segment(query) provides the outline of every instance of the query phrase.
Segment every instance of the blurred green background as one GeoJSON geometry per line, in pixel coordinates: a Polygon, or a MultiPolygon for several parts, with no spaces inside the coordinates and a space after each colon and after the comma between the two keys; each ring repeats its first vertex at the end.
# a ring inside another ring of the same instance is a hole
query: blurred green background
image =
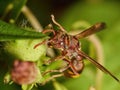
{"type": "MultiPolygon", "coordinates": [[[[120,79],[120,32],[120,1],[118,0],[28,0],[26,4],[33,13],[35,16],[39,21],[43,27],[47,26],[51,21],[50,15],[53,14],[55,15],[57,21],[59,21],[65,29],[69,31],[70,30],[73,28],[71,27],[75,22],[83,20],[86,21],[92,25],[96,23],[97,22],[104,22],[107,24],[107,28],[103,31],[97,34],[99,37],[101,41],[104,52],[104,60],[105,64],[104,66],[112,72],[113,72],[115,76],[116,76],[120,79]]],[[[90,69],[91,65],[86,65],[86,66],[83,72],[79,78],[72,79],[66,78],[59,78],[58,81],[59,82],[65,86],[68,90],[89,90],[90,85],[91,86],[94,86],[95,84],[94,78],[96,74],[95,73],[93,67],[91,68],[90,69]]],[[[102,84],[101,90],[120,90],[120,84],[118,83],[108,75],[104,74],[102,84]]],[[[0,72],[0,90],[21,90],[20,86],[19,86],[15,84],[10,85],[6,84],[3,83],[3,76],[5,72],[5,65],[0,60],[1,65],[0,66],[1,71],[0,72]],[[1,66],[2,64],[2,68],[1,66]]],[[[55,89],[52,84],[53,83],[49,83],[43,86],[39,86],[32,89],[33,90],[55,90],[55,89]]],[[[13,0],[4,0],[0,0],[0,15],[2,15],[4,9],[8,4],[9,3],[13,1],[13,0]]],[[[18,23],[24,19],[26,18],[21,14],[19,18],[18,19],[18,23]]]]}

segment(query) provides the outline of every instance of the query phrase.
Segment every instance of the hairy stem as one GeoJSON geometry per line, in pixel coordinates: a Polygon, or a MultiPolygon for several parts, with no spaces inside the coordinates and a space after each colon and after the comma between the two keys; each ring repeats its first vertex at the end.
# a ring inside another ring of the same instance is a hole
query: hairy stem
{"type": "Polygon", "coordinates": [[[13,4],[11,2],[6,8],[1,18],[3,21],[7,15],[13,8],[13,4]]]}
{"type": "MultiPolygon", "coordinates": [[[[93,43],[94,46],[97,54],[97,59],[100,64],[104,65],[104,60],[103,56],[104,58],[103,52],[102,45],[99,39],[96,35],[93,35],[89,37],[88,40],[93,43]]],[[[101,90],[102,84],[103,71],[102,73],[101,71],[97,69],[96,80],[96,90],[101,90]]]]}
{"type": "Polygon", "coordinates": [[[41,32],[43,29],[41,25],[37,19],[30,10],[27,6],[24,6],[22,9],[22,11],[23,13],[30,22],[33,27],[36,31],[41,32]]]}
{"type": "MultiPolygon", "coordinates": [[[[33,27],[36,31],[41,32],[43,31],[43,28],[37,19],[30,10],[27,6],[24,6],[22,9],[23,14],[26,16],[26,19],[27,17],[33,27]]],[[[53,50],[54,49],[48,48],[47,52],[48,50],[47,54],[48,56],[53,57],[55,56],[55,54],[53,50]]]]}
{"type": "Polygon", "coordinates": [[[92,86],[90,86],[89,90],[97,90],[92,86]]]}

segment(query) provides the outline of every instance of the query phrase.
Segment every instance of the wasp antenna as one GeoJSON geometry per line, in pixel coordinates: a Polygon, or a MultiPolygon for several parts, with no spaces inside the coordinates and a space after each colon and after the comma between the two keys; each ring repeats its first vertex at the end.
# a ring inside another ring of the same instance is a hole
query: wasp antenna
{"type": "Polygon", "coordinates": [[[52,14],[51,16],[53,23],[59,27],[61,31],[66,32],[64,28],[56,21],[54,15],[52,14]]]}

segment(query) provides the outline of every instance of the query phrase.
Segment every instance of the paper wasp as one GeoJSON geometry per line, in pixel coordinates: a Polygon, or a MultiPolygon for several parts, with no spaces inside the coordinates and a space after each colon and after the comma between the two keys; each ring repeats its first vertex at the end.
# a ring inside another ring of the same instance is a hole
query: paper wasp
{"type": "Polygon", "coordinates": [[[58,70],[54,70],[46,71],[44,74],[44,75],[50,72],[59,72],[63,74],[57,75],[53,75],[53,77],[51,77],[51,79],[57,77],[64,75],[64,76],[71,77],[75,77],[79,76],[82,71],[84,67],[84,62],[83,60],[84,58],[88,60],[98,68],[102,71],[108,74],[112,77],[117,81],[120,82],[120,80],[116,77],[108,70],[92,58],[90,57],[81,50],[81,46],[79,40],[80,39],[81,39],[95,33],[104,29],[105,25],[105,23],[97,23],[89,28],[80,33],[79,33],[75,35],[71,35],[67,34],[65,30],[60,24],[56,22],[54,17],[55,16],[51,15],[53,23],[59,27],[61,29],[59,30],[55,30],[51,29],[45,30],[43,32],[44,34],[48,32],[52,32],[53,33],[53,37],[49,37],[51,38],[47,40],[44,40],[44,41],[37,44],[34,48],[35,48],[44,43],[46,43],[49,47],[53,47],[55,49],[59,50],[61,53],[62,54],[48,61],[50,63],[52,63],[54,61],[59,60],[57,59],[65,61],[67,64],[66,66],[58,70]]]}

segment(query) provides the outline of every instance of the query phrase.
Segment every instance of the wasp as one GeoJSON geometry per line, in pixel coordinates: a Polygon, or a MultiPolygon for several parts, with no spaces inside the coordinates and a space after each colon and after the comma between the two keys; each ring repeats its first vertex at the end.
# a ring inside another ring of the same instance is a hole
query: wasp
{"type": "Polygon", "coordinates": [[[53,78],[62,76],[63,75],[69,77],[78,77],[83,70],[84,66],[84,59],[87,59],[88,60],[93,64],[99,69],[104,72],[108,74],[117,81],[120,82],[120,80],[116,77],[108,70],[103,66],[100,64],[95,60],[89,56],[81,50],[81,42],[80,44],[79,39],[81,39],[93,34],[102,30],[105,28],[106,24],[102,22],[101,23],[97,23],[89,28],[83,31],[82,32],[75,35],[69,35],[66,31],[55,19],[54,15],[51,15],[53,23],[59,27],[61,29],[57,30],[49,29],[43,31],[44,35],[45,34],[49,32],[54,33],[52,34],[54,35],[47,40],[43,40],[45,41],[41,42],[34,46],[34,48],[36,48],[40,45],[46,43],[49,47],[53,47],[55,49],[59,50],[61,54],[52,59],[47,62],[50,63],[51,63],[57,60],[62,60],[67,63],[64,67],[58,70],[51,70],[47,71],[42,75],[44,75],[50,72],[59,72],[62,74],[54,75],[48,80],[54,79],[53,78]]]}

